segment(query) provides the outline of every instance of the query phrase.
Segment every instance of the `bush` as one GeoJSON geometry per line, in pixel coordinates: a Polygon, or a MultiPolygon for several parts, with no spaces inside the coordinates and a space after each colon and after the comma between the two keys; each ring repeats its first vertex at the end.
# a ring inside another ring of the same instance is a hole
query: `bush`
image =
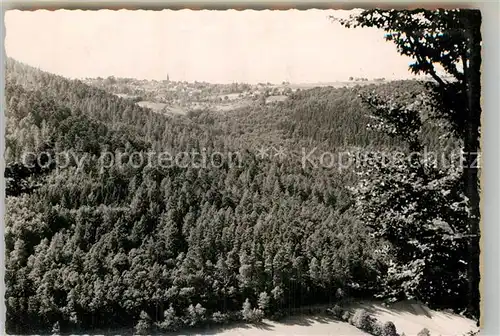
{"type": "Polygon", "coordinates": [[[169,309],[165,310],[164,315],[164,320],[156,324],[158,328],[164,331],[176,331],[178,328],[178,324],[179,320],[172,306],[170,306],[169,309]]]}
{"type": "Polygon", "coordinates": [[[252,309],[251,305],[247,297],[243,305],[242,311],[241,311],[243,319],[249,322],[257,322],[261,320],[264,316],[264,312],[260,309],[252,309]]]}
{"type": "Polygon", "coordinates": [[[374,318],[370,316],[368,316],[367,323],[367,329],[363,329],[366,331],[370,333],[374,333],[372,332],[376,329],[380,329],[380,323],[374,318]]]}
{"type": "Polygon", "coordinates": [[[225,322],[229,321],[229,315],[227,314],[222,313],[218,311],[212,314],[212,318],[211,319],[214,323],[221,324],[225,323],[225,322]]]}
{"type": "Polygon", "coordinates": [[[261,321],[264,316],[264,314],[262,310],[253,308],[255,309],[251,309],[248,313],[246,313],[243,317],[244,320],[252,323],[261,321]]]}
{"type": "Polygon", "coordinates": [[[377,321],[375,320],[372,324],[370,333],[373,335],[378,336],[382,336],[383,330],[383,325],[377,321]]]}
{"type": "Polygon", "coordinates": [[[346,321],[344,322],[349,322],[351,318],[351,313],[348,311],[344,311],[341,316],[341,320],[346,321]]]}
{"type": "Polygon", "coordinates": [[[396,328],[393,322],[389,321],[385,323],[384,323],[383,327],[382,325],[381,336],[398,336],[396,328]]]}
{"type": "Polygon", "coordinates": [[[377,336],[399,336],[397,333],[396,328],[393,322],[389,321],[385,323],[380,322],[375,318],[371,316],[365,311],[361,309],[356,312],[354,316],[352,316],[348,323],[350,323],[358,328],[371,334],[377,336]]]}
{"type": "Polygon", "coordinates": [[[258,308],[265,312],[269,307],[270,301],[270,296],[265,292],[261,292],[258,299],[258,308]]]}
{"type": "Polygon", "coordinates": [[[276,286],[271,292],[272,295],[274,299],[277,303],[280,303],[282,300],[284,295],[284,291],[283,290],[280,286],[276,286]]]}
{"type": "Polygon", "coordinates": [[[151,328],[151,320],[149,316],[146,312],[142,311],[141,311],[139,320],[135,327],[135,330],[136,334],[141,335],[146,335],[150,332],[151,328]]]}
{"type": "Polygon", "coordinates": [[[59,321],[58,321],[54,323],[52,329],[52,334],[54,335],[58,335],[60,332],[60,325],[59,321]]]}
{"type": "Polygon", "coordinates": [[[264,316],[264,312],[260,309],[253,309],[252,312],[252,316],[251,321],[254,322],[258,322],[262,320],[264,316]]]}
{"type": "Polygon", "coordinates": [[[358,328],[365,331],[369,332],[373,329],[372,326],[373,324],[372,319],[366,310],[362,309],[357,309],[354,314],[351,320],[353,325],[358,328]]]}
{"type": "Polygon", "coordinates": [[[244,320],[249,320],[251,315],[252,309],[251,305],[248,298],[247,298],[243,304],[243,306],[241,312],[242,316],[244,320]]]}
{"type": "Polygon", "coordinates": [[[467,332],[464,336],[475,336],[479,335],[480,331],[481,330],[474,330],[476,331],[471,331],[467,332]]]}
{"type": "Polygon", "coordinates": [[[187,309],[187,322],[190,326],[194,326],[204,321],[205,321],[205,317],[206,309],[201,306],[202,305],[198,303],[196,306],[190,305],[187,309]]]}
{"type": "Polygon", "coordinates": [[[417,335],[418,336],[431,336],[430,331],[426,328],[422,329],[417,335]]]}
{"type": "Polygon", "coordinates": [[[329,309],[329,311],[335,318],[342,319],[342,314],[343,316],[344,311],[337,303],[333,308],[329,309]]]}

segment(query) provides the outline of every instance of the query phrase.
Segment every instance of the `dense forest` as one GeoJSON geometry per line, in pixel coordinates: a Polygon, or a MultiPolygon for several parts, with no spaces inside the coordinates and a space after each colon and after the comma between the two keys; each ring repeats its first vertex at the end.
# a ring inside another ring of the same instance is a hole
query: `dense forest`
{"type": "MultiPolygon", "coordinates": [[[[139,332],[175,330],[182,327],[285,314],[290,308],[313,304],[334,302],[343,296],[370,297],[377,295],[399,298],[406,293],[390,291],[402,284],[386,275],[394,267],[387,254],[390,244],[386,236],[373,235],[354,203],[364,196],[360,188],[353,193],[352,188],[362,183],[359,171],[306,167],[294,156],[280,157],[259,155],[258,148],[284,146],[289,153],[315,147],[334,152],[348,149],[379,150],[398,148],[406,152],[412,150],[411,143],[365,126],[371,122],[369,110],[360,96],[371,93],[396,95],[400,102],[411,102],[428,87],[423,82],[401,81],[349,88],[319,88],[293,93],[286,101],[263,105],[258,103],[226,113],[195,109],[186,115],[164,115],[139,106],[99,88],[44,72],[8,58],[6,65],[6,173],[7,187],[5,229],[7,331],[11,333],[48,332],[56,328],[62,332],[128,326],[139,332]],[[222,154],[217,165],[202,167],[197,165],[162,167],[148,164],[128,165],[134,153],[166,152],[238,153],[235,157],[222,154]],[[102,153],[119,153],[124,164],[102,166],[102,153]],[[72,160],[62,168],[52,160],[59,153],[72,153],[72,160]]],[[[435,291],[420,296],[429,303],[460,302],[464,283],[462,275],[438,278],[434,269],[435,291]]],[[[432,148],[457,146],[457,141],[447,135],[422,111],[422,124],[417,135],[421,144],[432,148]]],[[[419,196],[442,201],[436,189],[428,188],[419,196]]],[[[438,262],[453,260],[453,256],[443,253],[438,262]]],[[[460,262],[448,266],[461,274],[460,262]]],[[[462,245],[452,242],[453,248],[463,254],[462,245]]],[[[423,211],[427,219],[434,214],[423,211]]],[[[413,259],[410,254],[399,260],[413,259]]]]}

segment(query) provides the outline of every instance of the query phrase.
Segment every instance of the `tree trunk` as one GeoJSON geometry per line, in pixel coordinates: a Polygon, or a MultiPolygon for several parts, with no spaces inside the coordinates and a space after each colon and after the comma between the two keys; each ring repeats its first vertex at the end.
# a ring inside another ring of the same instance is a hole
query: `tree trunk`
{"type": "Polygon", "coordinates": [[[466,118],[466,125],[464,141],[465,165],[463,173],[463,177],[465,189],[465,193],[469,200],[471,213],[468,226],[470,236],[468,246],[469,257],[468,266],[468,304],[469,312],[479,320],[480,314],[480,270],[479,266],[480,260],[480,229],[479,225],[480,221],[480,204],[479,181],[479,174],[478,170],[480,145],[479,141],[480,133],[479,129],[481,116],[481,107],[480,103],[481,91],[480,73],[481,69],[481,35],[480,31],[481,21],[481,15],[479,11],[469,11],[467,14],[467,26],[466,30],[469,54],[468,61],[468,65],[464,65],[464,71],[467,67],[467,76],[465,77],[468,102],[466,118]]]}

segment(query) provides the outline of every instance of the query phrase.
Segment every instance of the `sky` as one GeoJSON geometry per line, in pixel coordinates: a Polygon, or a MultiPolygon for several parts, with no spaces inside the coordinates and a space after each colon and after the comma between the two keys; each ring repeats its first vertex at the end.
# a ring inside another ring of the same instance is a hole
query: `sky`
{"type": "Polygon", "coordinates": [[[271,82],[311,83],[340,81],[355,77],[398,79],[411,77],[408,69],[411,59],[397,53],[395,45],[385,40],[383,31],[372,28],[347,29],[330,20],[328,16],[346,17],[353,12],[339,10],[237,11],[217,11],[167,10],[159,11],[101,10],[97,11],[67,10],[49,11],[45,10],[29,11],[10,10],[5,13],[6,38],[5,47],[7,56],[49,72],[71,78],[104,77],[108,76],[163,80],[169,75],[171,81],[203,81],[215,83],[244,82],[248,83],[271,82]]]}

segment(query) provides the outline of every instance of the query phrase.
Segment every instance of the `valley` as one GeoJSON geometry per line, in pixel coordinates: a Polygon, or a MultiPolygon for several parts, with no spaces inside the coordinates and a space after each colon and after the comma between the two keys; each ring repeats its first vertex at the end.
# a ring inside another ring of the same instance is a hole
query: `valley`
{"type": "MultiPolygon", "coordinates": [[[[382,291],[380,279],[387,266],[380,240],[372,235],[353,207],[352,188],[361,182],[358,170],[348,166],[345,170],[307,165],[292,155],[316,147],[314,159],[321,158],[323,151],[338,152],[345,150],[408,150],[403,141],[363,127],[370,120],[358,95],[374,91],[399,95],[401,101],[414,99],[407,92],[420,92],[426,86],[418,81],[400,81],[352,86],[300,88],[233,85],[193,84],[200,89],[169,91],[170,86],[156,86],[146,81],[85,82],[59,77],[8,58],[7,64],[6,157],[7,168],[6,267],[9,331],[17,333],[58,328],[84,331],[123,327],[169,331],[244,320],[250,322],[314,304],[334,305],[340,295],[361,300],[382,291]],[[190,153],[194,151],[219,158],[205,166],[198,160],[192,165],[150,166],[144,161],[132,165],[132,158],[153,153],[190,153]],[[68,160],[64,168],[38,158],[69,153],[87,160],[68,160]],[[109,164],[103,159],[118,156],[129,164],[109,164]],[[237,164],[230,160],[232,154],[238,154],[237,164]],[[21,316],[31,324],[16,323],[21,316]],[[27,155],[38,160],[25,162],[27,155]]],[[[348,332],[357,329],[345,322],[313,322],[310,332],[348,332]]],[[[439,129],[430,123],[423,125],[422,140],[429,146],[441,146],[439,129]]],[[[306,332],[299,327],[266,322],[274,332],[306,332]]],[[[266,331],[251,328],[223,332],[233,335],[266,331]]]]}

